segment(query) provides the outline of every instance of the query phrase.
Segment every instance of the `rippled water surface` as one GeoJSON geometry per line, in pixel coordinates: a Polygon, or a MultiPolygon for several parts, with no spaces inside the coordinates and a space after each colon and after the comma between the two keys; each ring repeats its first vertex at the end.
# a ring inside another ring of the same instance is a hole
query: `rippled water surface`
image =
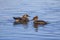
{"type": "Polygon", "coordinates": [[[0,40],[60,40],[60,0],[0,0],[0,40]],[[14,19],[13,18],[14,16],[17,17],[24,15],[26,13],[31,16],[28,18],[31,20],[34,16],[38,15],[39,19],[44,20],[50,23],[44,26],[40,26],[36,29],[35,27],[34,29],[33,22],[34,21],[31,21],[27,24],[25,25],[26,24],[13,25],[14,19]]]}

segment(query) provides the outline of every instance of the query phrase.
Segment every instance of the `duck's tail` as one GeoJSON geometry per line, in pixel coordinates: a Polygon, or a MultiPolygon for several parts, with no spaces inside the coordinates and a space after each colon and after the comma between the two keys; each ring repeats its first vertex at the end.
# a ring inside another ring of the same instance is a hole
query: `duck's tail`
{"type": "Polygon", "coordinates": [[[14,17],[12,18],[16,20],[17,19],[23,20],[21,19],[23,18],[18,17],[14,17]]]}
{"type": "Polygon", "coordinates": [[[13,17],[13,19],[18,19],[15,17],[13,17]]]}

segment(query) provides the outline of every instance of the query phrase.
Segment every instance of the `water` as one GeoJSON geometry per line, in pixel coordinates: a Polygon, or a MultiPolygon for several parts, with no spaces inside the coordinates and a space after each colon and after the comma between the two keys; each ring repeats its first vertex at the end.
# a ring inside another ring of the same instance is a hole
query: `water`
{"type": "Polygon", "coordinates": [[[60,40],[60,0],[0,0],[0,40],[60,40]],[[43,28],[43,26],[39,26],[37,31],[39,32],[36,32],[36,30],[33,25],[33,22],[31,21],[26,25],[21,24],[19,25],[13,25],[13,23],[14,21],[12,17],[17,16],[15,17],[22,16],[24,14],[26,13],[31,16],[29,17],[30,21],[34,16],[38,15],[39,17],[39,19],[44,20],[49,22],[49,24],[44,26],[43,28]]]}

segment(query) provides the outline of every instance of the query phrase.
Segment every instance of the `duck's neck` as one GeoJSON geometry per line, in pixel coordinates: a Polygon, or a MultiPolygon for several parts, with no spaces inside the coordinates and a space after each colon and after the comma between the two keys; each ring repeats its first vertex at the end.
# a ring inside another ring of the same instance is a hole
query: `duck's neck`
{"type": "Polygon", "coordinates": [[[34,21],[37,21],[39,19],[34,19],[34,21]]]}

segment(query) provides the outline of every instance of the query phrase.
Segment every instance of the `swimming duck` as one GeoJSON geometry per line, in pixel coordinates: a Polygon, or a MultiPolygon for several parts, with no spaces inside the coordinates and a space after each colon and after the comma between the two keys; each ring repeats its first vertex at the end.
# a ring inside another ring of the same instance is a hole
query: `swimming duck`
{"type": "Polygon", "coordinates": [[[34,20],[34,24],[44,25],[48,23],[47,22],[42,20],[38,20],[38,16],[36,16],[32,19],[34,20]]]}
{"type": "Polygon", "coordinates": [[[29,22],[29,18],[28,20],[29,15],[27,14],[25,14],[21,17],[13,17],[13,18],[15,21],[15,23],[25,23],[29,22]]]}

